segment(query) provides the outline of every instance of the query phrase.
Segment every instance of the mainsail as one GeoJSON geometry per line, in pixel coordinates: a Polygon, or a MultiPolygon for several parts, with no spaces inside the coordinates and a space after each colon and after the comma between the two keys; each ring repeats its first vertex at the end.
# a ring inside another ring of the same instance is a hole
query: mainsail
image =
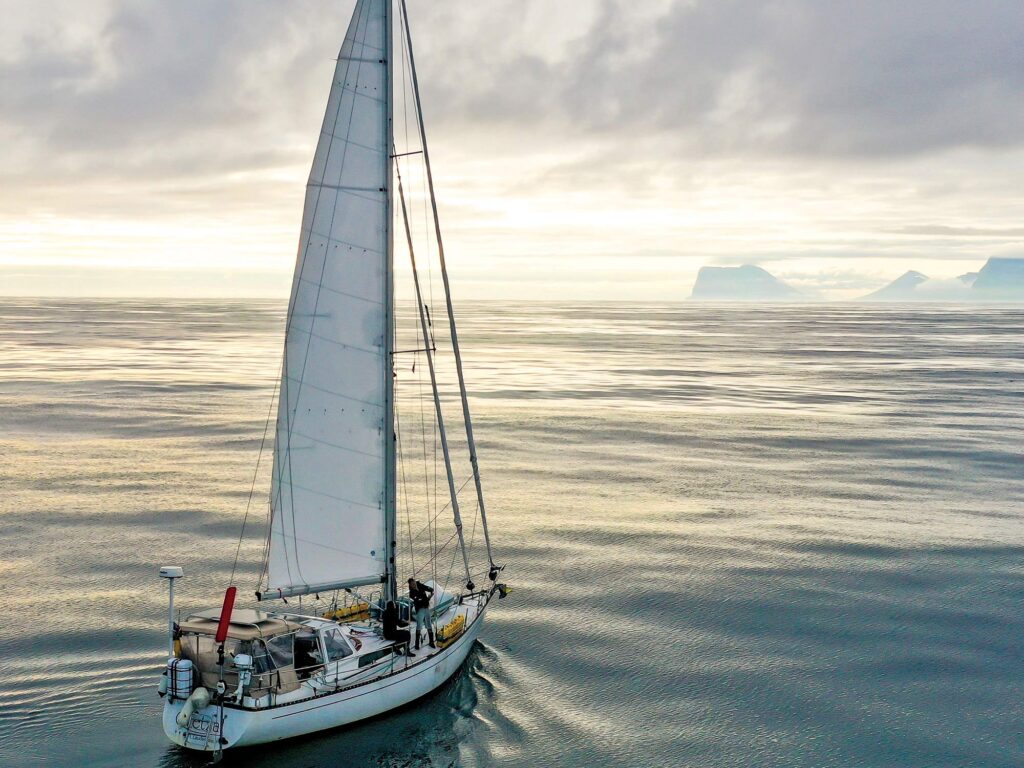
{"type": "Polygon", "coordinates": [[[358,0],[340,53],[307,188],[301,235],[288,315],[275,440],[266,596],[286,596],[383,581],[389,569],[389,508],[393,506],[393,417],[390,351],[392,332],[390,254],[390,20],[387,0],[358,0]]]}

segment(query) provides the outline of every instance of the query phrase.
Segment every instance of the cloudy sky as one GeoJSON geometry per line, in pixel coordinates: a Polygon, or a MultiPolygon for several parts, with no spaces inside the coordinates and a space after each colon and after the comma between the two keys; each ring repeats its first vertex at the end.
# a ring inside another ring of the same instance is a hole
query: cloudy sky
{"type": "MultiPolygon", "coordinates": [[[[1024,4],[1018,0],[837,1],[807,0],[412,0],[410,10],[451,270],[461,297],[684,299],[701,264],[757,263],[812,294],[838,298],[860,295],[911,268],[942,278],[977,268],[991,255],[1024,255],[1024,4]]],[[[354,0],[0,0],[0,293],[110,295],[286,295],[295,255],[303,192],[334,64],[354,0]]]]}

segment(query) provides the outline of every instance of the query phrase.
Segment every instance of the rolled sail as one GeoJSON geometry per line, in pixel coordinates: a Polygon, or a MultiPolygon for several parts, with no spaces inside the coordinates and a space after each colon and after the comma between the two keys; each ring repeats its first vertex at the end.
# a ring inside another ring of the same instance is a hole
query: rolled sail
{"type": "Polygon", "coordinates": [[[392,437],[390,410],[388,231],[389,227],[389,91],[386,52],[388,45],[386,0],[358,0],[340,54],[307,188],[301,234],[288,314],[271,487],[271,522],[266,585],[268,598],[380,581],[386,572],[385,489],[388,483],[388,442],[392,437]]]}

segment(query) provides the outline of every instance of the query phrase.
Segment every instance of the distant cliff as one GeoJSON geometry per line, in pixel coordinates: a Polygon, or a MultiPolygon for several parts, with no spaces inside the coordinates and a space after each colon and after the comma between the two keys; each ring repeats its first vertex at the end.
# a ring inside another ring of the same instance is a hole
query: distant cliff
{"type": "Polygon", "coordinates": [[[972,284],[972,292],[987,300],[1001,300],[1024,301],[1024,258],[994,258],[989,259],[985,265],[978,273],[972,284]]]}
{"type": "Polygon", "coordinates": [[[799,291],[773,276],[762,268],[751,265],[744,265],[739,267],[702,267],[699,271],[690,298],[694,300],[749,301],[775,301],[798,300],[802,298],[799,291]]]}
{"type": "Polygon", "coordinates": [[[989,259],[981,270],[948,279],[934,279],[915,271],[909,271],[891,283],[865,296],[863,300],[874,301],[1024,301],[1024,258],[1006,258],[994,257],[989,259]]]}

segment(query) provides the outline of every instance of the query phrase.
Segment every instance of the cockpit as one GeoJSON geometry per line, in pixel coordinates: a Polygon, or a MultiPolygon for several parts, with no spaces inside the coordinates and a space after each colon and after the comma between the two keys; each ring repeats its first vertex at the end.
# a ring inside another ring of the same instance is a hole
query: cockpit
{"type": "MultiPolygon", "coordinates": [[[[363,644],[357,639],[347,637],[337,624],[325,622],[319,627],[251,610],[237,610],[232,616],[224,646],[224,681],[229,689],[237,684],[239,670],[233,664],[234,657],[242,655],[251,658],[252,681],[249,687],[249,695],[257,698],[271,691],[279,693],[289,692],[324,669],[325,665],[352,656],[363,644]]],[[[218,649],[214,638],[217,628],[216,610],[190,616],[180,624],[178,637],[182,657],[191,660],[202,685],[214,689],[221,678],[218,649]]]]}

